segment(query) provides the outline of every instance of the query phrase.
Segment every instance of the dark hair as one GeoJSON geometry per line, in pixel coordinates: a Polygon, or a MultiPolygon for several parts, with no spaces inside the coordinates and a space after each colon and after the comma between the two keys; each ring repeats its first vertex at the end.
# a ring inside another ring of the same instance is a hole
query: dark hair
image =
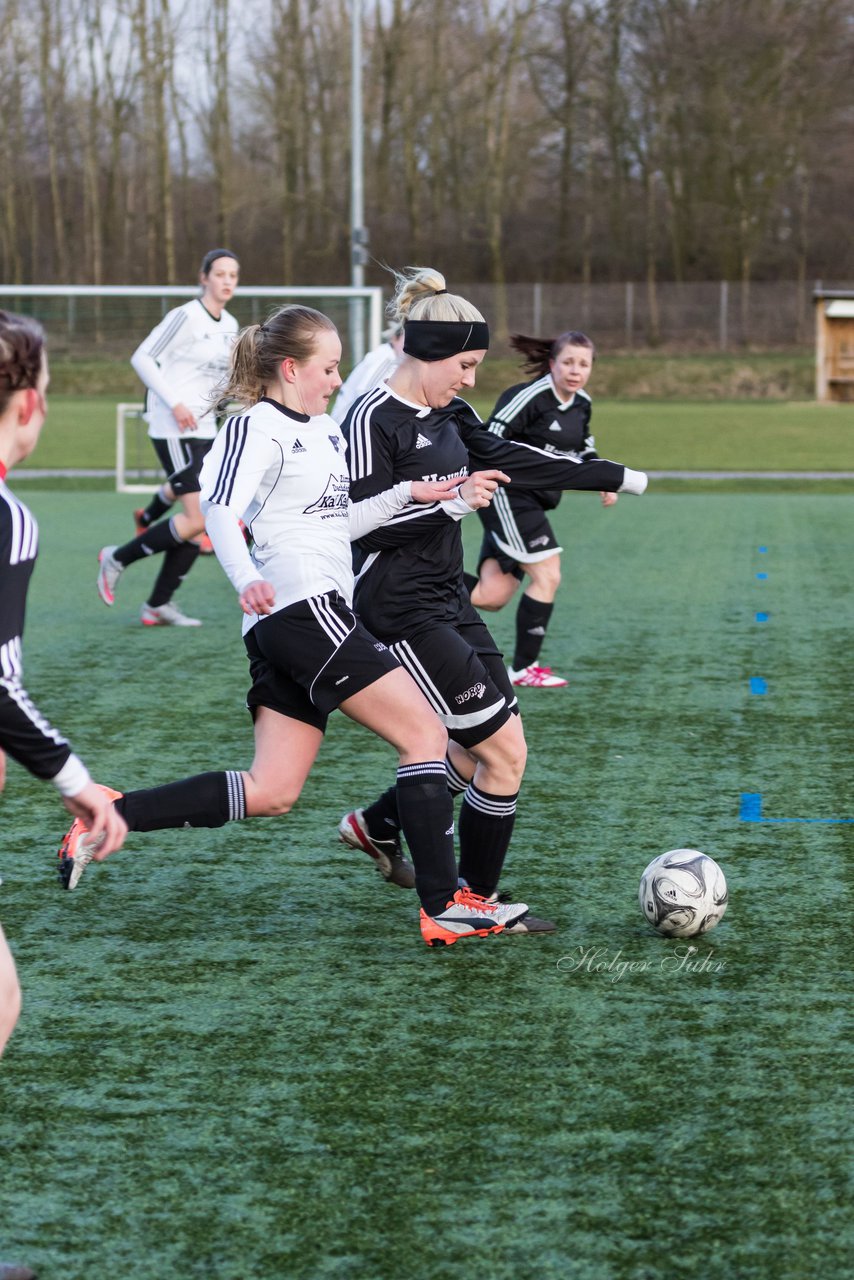
{"type": "Polygon", "coordinates": [[[516,334],[510,336],[510,345],[525,357],[524,370],[530,374],[543,375],[549,371],[550,363],[558,358],[564,348],[570,345],[589,348],[593,360],[596,353],[593,341],[581,331],[566,331],[552,339],[542,339],[516,334]]]}
{"type": "Polygon", "coordinates": [[[0,310],[0,413],[4,412],[13,393],[19,390],[36,388],[42,365],[45,342],[45,333],[41,325],[34,319],[0,310]]]}
{"type": "Polygon", "coordinates": [[[227,257],[238,261],[237,255],[230,250],[225,248],[216,248],[209,251],[205,254],[200,267],[200,274],[205,275],[209,273],[214,262],[220,258],[227,257]]]}
{"type": "Polygon", "coordinates": [[[216,399],[235,400],[243,404],[255,404],[275,380],[277,369],[283,360],[290,358],[302,364],[313,355],[319,331],[337,332],[335,325],[325,314],[299,303],[283,307],[274,313],[262,324],[252,324],[242,330],[232,351],[230,370],[227,383],[215,391],[216,399]]]}

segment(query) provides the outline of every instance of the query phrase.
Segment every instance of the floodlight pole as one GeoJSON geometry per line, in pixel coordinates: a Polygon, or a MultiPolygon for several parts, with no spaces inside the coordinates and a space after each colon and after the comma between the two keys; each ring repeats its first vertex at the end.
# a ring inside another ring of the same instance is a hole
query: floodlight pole
{"type": "MultiPolygon", "coordinates": [[[[364,225],[363,137],[364,133],[362,87],[362,0],[352,0],[351,35],[351,206],[350,213],[351,235],[351,285],[363,288],[365,281],[364,267],[368,257],[368,232],[364,225]]],[[[364,357],[364,299],[354,299],[351,305],[350,339],[352,363],[355,364],[364,357]]]]}

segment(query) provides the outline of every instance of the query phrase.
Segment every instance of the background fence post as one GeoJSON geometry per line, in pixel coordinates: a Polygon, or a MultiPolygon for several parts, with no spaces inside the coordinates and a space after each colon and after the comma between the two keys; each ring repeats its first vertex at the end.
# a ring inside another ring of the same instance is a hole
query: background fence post
{"type": "Polygon", "coordinates": [[[634,286],[633,282],[627,282],[625,292],[625,336],[626,346],[630,349],[633,345],[634,294],[634,286]]]}
{"type": "Polygon", "coordinates": [[[726,351],[728,344],[728,282],[724,280],[720,284],[719,327],[719,346],[721,351],[726,351]]]}
{"type": "Polygon", "coordinates": [[[542,317],[542,284],[538,282],[533,284],[533,292],[532,309],[533,313],[532,322],[532,336],[539,336],[541,331],[542,317]]]}

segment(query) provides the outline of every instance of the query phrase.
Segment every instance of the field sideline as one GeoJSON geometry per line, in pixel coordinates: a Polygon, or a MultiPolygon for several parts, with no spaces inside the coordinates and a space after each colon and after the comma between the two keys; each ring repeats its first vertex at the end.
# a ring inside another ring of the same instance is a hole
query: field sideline
{"type": "MultiPolygon", "coordinates": [[[[737,401],[709,402],[597,401],[594,391],[594,429],[600,453],[644,470],[846,472],[854,471],[854,406],[821,406],[811,402],[737,401]]],[[[38,447],[26,469],[79,468],[114,468],[116,399],[52,396],[49,422],[38,447]]],[[[137,456],[146,468],[157,463],[149,444],[141,436],[137,456]]],[[[489,412],[493,403],[473,396],[473,404],[483,416],[489,412]]]]}
{"type": "MultiPolygon", "coordinates": [[[[1,1257],[25,1258],[45,1280],[144,1280],[171,1274],[210,1280],[426,1280],[452,1267],[511,1280],[842,1280],[850,1259],[851,953],[849,931],[854,805],[850,770],[853,497],[798,494],[650,494],[603,511],[593,495],[568,495],[558,513],[566,573],[544,659],[572,680],[561,693],[521,690],[531,755],[506,885],[560,925],[548,938],[497,938],[432,952],[419,941],[413,897],[386,885],[333,839],[340,814],[388,783],[393,752],[338,716],[294,814],[223,829],[138,835],[68,895],[53,880],[63,811],[47,791],[12,764],[2,806],[0,915],[19,964],[26,1005],[0,1071],[1,1257]],[[682,844],[706,849],[727,871],[732,901],[722,924],[693,950],[653,934],[637,909],[637,880],[652,855],[682,844]]],[[[199,632],[144,631],[135,620],[153,567],[127,571],[112,612],[95,597],[95,551],[130,525],[131,497],[28,489],[43,537],[25,640],[27,684],[42,709],[67,731],[100,780],[128,788],[211,768],[247,766],[251,750],[238,607],[216,562],[202,560],[184,587],[184,606],[206,621],[199,632]]],[[[496,635],[508,641],[513,613],[496,615],[496,635]]],[[[465,530],[471,558],[479,538],[474,519],[465,530]]]]}

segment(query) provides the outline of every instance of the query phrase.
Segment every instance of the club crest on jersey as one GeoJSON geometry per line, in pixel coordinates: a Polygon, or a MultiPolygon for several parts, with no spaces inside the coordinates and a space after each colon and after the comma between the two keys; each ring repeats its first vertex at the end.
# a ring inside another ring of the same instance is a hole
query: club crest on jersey
{"type": "Polygon", "coordinates": [[[330,434],[328,438],[330,442],[333,446],[336,452],[340,452],[341,441],[339,436],[330,434]]]}
{"type": "Polygon", "coordinates": [[[323,518],[348,516],[349,475],[336,476],[330,475],[323,493],[317,500],[305,508],[303,514],[317,513],[323,518]]]}

